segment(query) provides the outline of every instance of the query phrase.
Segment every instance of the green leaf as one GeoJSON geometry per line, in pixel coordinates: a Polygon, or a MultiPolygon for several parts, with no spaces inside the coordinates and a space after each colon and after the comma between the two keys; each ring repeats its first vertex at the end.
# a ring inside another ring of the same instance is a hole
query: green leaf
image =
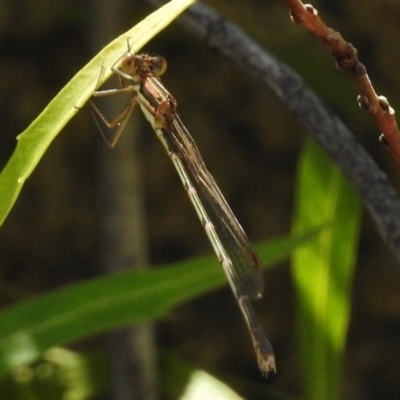
{"type": "Polygon", "coordinates": [[[195,0],[173,0],[150,15],[134,27],[110,43],[83,68],[79,71],[23,133],[18,136],[17,146],[11,158],[0,175],[0,225],[2,224],[14,204],[23,185],[34,169],[50,144],[55,137],[66,124],[79,110],[90,97],[98,84],[104,82],[111,74],[110,68],[127,50],[128,37],[133,50],[137,51],[155,35],[171,22],[186,8],[192,4],[195,0]],[[100,82],[98,82],[99,75],[102,70],[105,71],[100,82]]]}
{"type": "MultiPolygon", "coordinates": [[[[205,257],[199,259],[183,262],[167,268],[165,267],[119,274],[109,277],[96,279],[47,294],[28,302],[24,302],[5,311],[0,316],[0,376],[19,366],[33,361],[50,348],[90,335],[126,325],[162,317],[173,307],[206,292],[228,284],[214,257],[205,257]]],[[[279,239],[258,248],[265,266],[287,258],[293,249],[316,237],[316,232],[303,235],[279,239]]]]}
{"type": "Polygon", "coordinates": [[[359,200],[339,171],[317,145],[308,140],[300,160],[297,193],[297,201],[294,231],[300,233],[327,222],[333,223],[319,235],[318,239],[296,250],[293,257],[293,273],[297,291],[301,366],[307,399],[326,400],[339,398],[342,361],[350,311],[352,278],[355,265],[361,216],[359,200]]]}

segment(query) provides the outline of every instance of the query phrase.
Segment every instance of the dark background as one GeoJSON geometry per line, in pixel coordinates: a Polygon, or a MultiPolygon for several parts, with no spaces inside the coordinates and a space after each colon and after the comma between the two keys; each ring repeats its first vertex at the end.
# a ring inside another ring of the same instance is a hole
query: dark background
{"type": "MultiPolygon", "coordinates": [[[[292,220],[296,162],[306,132],[281,104],[234,65],[173,24],[146,46],[145,51],[162,54],[167,58],[169,67],[163,81],[178,101],[179,114],[194,137],[206,162],[250,238],[256,242],[289,233],[292,220]]],[[[89,112],[82,110],[57,137],[26,184],[14,208],[0,231],[0,306],[4,307],[43,292],[98,275],[102,245],[99,223],[103,211],[98,198],[102,184],[99,167],[105,146],[89,112]]],[[[102,29],[92,11],[100,2],[28,0],[12,1],[0,0],[0,162],[3,167],[14,149],[16,136],[24,130],[74,74],[114,36],[92,37],[102,29]]],[[[400,399],[400,334],[399,305],[400,271],[388,248],[383,243],[365,212],[353,293],[353,308],[345,365],[344,399],[400,399]]],[[[355,89],[348,77],[335,69],[333,61],[320,44],[291,22],[283,1],[256,1],[220,0],[205,2],[244,30],[298,72],[303,78],[341,117],[398,188],[399,169],[378,141],[379,132],[367,115],[357,108],[355,89]]],[[[143,185],[150,263],[156,265],[212,252],[171,164],[147,123],[142,120],[137,140],[141,163],[139,173],[143,185]]],[[[249,343],[230,293],[225,289],[179,308],[171,319],[161,322],[157,328],[158,341],[164,348],[180,346],[187,357],[205,367],[253,376],[258,374],[249,343]]],[[[357,0],[331,1],[313,1],[323,19],[356,46],[379,94],[386,95],[394,109],[399,109],[400,55],[400,3],[388,0],[373,0],[366,3],[357,0]]],[[[293,301],[289,265],[283,264],[267,272],[265,299],[256,306],[263,325],[267,327],[281,357],[280,374],[273,381],[280,389],[293,393],[298,392],[298,382],[293,370],[297,361],[290,358],[295,348],[293,333],[293,301]]],[[[144,1],[135,0],[115,12],[122,33],[153,10],[144,1]]]]}

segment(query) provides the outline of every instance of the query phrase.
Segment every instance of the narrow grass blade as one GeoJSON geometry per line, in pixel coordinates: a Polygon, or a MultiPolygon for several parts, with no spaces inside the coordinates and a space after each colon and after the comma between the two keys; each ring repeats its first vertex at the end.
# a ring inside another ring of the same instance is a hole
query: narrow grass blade
{"type": "Polygon", "coordinates": [[[319,235],[318,239],[296,250],[293,257],[293,272],[297,295],[301,366],[307,399],[320,400],[333,400],[339,398],[341,368],[350,311],[352,278],[356,260],[359,229],[361,216],[359,200],[338,170],[317,145],[308,140],[299,163],[296,212],[294,229],[297,233],[307,231],[326,222],[333,223],[319,235]]]}
{"type": "MultiPolygon", "coordinates": [[[[47,294],[35,299],[10,308],[0,315],[0,376],[16,367],[33,361],[48,349],[93,334],[130,324],[158,318],[164,315],[173,307],[203,293],[227,284],[226,279],[214,256],[192,260],[168,267],[124,273],[79,284],[47,294]]],[[[269,266],[288,257],[293,249],[315,239],[317,233],[281,238],[257,248],[265,266],[269,266]]]]}

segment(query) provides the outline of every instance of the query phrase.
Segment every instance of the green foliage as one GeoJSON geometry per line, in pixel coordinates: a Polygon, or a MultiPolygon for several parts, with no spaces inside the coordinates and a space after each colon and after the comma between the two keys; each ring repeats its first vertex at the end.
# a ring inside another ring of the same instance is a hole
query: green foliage
{"type": "Polygon", "coordinates": [[[331,222],[330,228],[323,231],[316,241],[311,242],[295,251],[293,258],[293,271],[297,293],[298,305],[298,320],[301,369],[305,384],[306,399],[318,399],[335,400],[339,398],[341,377],[341,368],[350,311],[352,278],[355,265],[361,214],[359,200],[339,171],[321,150],[312,142],[308,140],[301,158],[298,172],[295,225],[295,232],[304,232],[327,221],[331,222]]]}
{"type": "MultiPolygon", "coordinates": [[[[51,347],[58,346],[89,335],[110,330],[126,325],[155,319],[166,315],[171,308],[194,297],[227,284],[226,279],[213,256],[187,261],[171,266],[142,271],[129,272],[74,285],[20,304],[7,310],[0,315],[0,376],[24,364],[32,362],[51,347]]],[[[270,266],[278,261],[288,257],[294,248],[315,237],[315,233],[297,237],[277,239],[259,248],[264,266],[270,266]]]]}

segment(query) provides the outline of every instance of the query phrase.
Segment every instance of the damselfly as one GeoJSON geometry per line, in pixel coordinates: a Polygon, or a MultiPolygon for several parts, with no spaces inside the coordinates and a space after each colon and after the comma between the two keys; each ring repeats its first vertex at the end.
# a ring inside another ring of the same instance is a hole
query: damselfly
{"type": "Polygon", "coordinates": [[[260,369],[263,375],[267,376],[269,372],[276,372],[274,353],[271,345],[260,325],[249,300],[261,298],[264,285],[259,258],[253,249],[247,236],[231,210],[214,179],[207,169],[200,153],[193,139],[181,121],[177,113],[177,102],[160,81],[160,76],[166,71],[166,60],[162,57],[155,57],[145,54],[137,55],[129,50],[113,65],[112,70],[121,81],[121,88],[94,92],[93,97],[100,97],[123,93],[132,95],[129,105],[112,121],[108,121],[92,100],[93,110],[109,129],[117,129],[114,138],[107,142],[112,148],[118,140],[134,107],[138,104],[166,150],[178,174],[220,263],[225,273],[244,318],[250,334],[260,369]]]}

